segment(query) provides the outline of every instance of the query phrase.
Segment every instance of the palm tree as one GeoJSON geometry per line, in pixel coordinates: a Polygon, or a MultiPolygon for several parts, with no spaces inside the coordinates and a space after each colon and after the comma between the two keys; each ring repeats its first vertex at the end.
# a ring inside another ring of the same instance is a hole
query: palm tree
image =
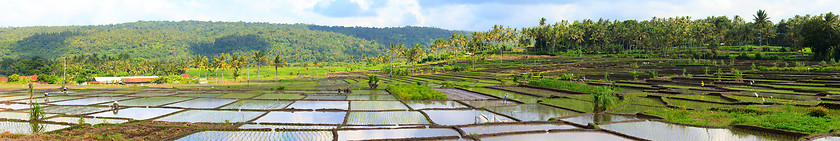
{"type": "Polygon", "coordinates": [[[192,59],[192,63],[198,70],[199,68],[199,73],[198,78],[200,78],[201,74],[201,68],[205,66],[204,62],[206,62],[207,58],[199,54],[196,54],[192,59]]]}
{"type": "MultiPolygon", "coordinates": [[[[766,33],[768,29],[767,29],[769,21],[769,18],[764,10],[758,10],[756,14],[752,16],[754,17],[754,22],[755,23],[759,31],[763,33],[763,35],[767,35],[770,33],[766,33]]],[[[760,38],[759,41],[759,45],[761,45],[761,41],[766,40],[766,38],[760,38]]]]}
{"type": "Polygon", "coordinates": [[[259,79],[260,75],[259,71],[260,67],[261,66],[263,61],[265,61],[265,59],[266,53],[264,51],[260,50],[261,51],[252,51],[253,55],[250,57],[254,60],[252,61],[256,61],[257,71],[257,78],[255,79],[259,79]]]}

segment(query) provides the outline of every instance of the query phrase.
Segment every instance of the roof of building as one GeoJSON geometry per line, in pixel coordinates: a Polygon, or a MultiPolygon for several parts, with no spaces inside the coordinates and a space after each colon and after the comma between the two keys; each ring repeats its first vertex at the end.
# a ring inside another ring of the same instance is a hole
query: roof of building
{"type": "Polygon", "coordinates": [[[152,81],[157,78],[123,78],[122,81],[124,83],[148,83],[152,81]]]}
{"type": "Polygon", "coordinates": [[[187,74],[182,74],[179,76],[188,78],[191,76],[187,74]]]}
{"type": "Polygon", "coordinates": [[[6,82],[9,80],[7,79],[9,78],[5,77],[0,76],[0,82],[6,82]]]}

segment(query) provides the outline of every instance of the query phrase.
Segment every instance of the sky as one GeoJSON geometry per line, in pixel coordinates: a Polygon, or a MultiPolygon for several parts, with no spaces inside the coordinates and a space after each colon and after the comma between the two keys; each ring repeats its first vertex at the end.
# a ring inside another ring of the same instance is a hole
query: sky
{"type": "Polygon", "coordinates": [[[527,27],[536,26],[540,18],[546,18],[550,24],[564,19],[570,21],[588,19],[647,20],[656,17],[690,16],[695,19],[711,16],[730,16],[739,15],[751,21],[753,13],[760,9],[766,10],[771,20],[775,22],[795,16],[808,14],[817,15],[830,12],[840,13],[840,1],[836,0],[0,0],[0,27],[87,25],[100,25],[142,21],[181,21],[188,20],[211,21],[290,23],[301,23],[323,25],[378,27],[424,26],[454,30],[485,31],[496,25],[503,25],[513,27],[527,27]]]}

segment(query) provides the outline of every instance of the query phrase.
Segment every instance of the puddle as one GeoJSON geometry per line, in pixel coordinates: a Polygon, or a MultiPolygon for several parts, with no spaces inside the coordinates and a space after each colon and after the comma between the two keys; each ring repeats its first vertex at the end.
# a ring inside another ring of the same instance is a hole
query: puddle
{"type": "Polygon", "coordinates": [[[607,114],[595,114],[597,115],[592,115],[580,116],[568,118],[561,119],[561,120],[579,124],[583,125],[587,125],[589,123],[615,122],[620,121],[635,120],[639,118],[628,116],[613,115],[607,114]]]}
{"type": "Polygon", "coordinates": [[[292,112],[282,111],[273,111],[256,120],[252,122],[257,123],[294,123],[317,124],[343,124],[346,112],[330,112],[308,111],[296,111],[292,112]]]}
{"type": "Polygon", "coordinates": [[[508,115],[523,121],[546,121],[551,118],[558,117],[569,116],[573,115],[582,114],[577,112],[567,110],[553,107],[539,104],[522,104],[524,105],[509,106],[505,106],[485,107],[486,109],[502,114],[508,115]]]}
{"type": "Polygon", "coordinates": [[[825,137],[812,140],[813,141],[840,141],[840,136],[828,136],[830,137],[825,137]]]}
{"type": "Polygon", "coordinates": [[[126,99],[131,99],[128,97],[89,97],[91,98],[86,98],[73,100],[58,102],[51,103],[51,104],[60,105],[86,105],[102,103],[109,102],[118,101],[126,99]]]}
{"type": "Polygon", "coordinates": [[[405,103],[411,107],[411,108],[416,110],[423,109],[429,109],[436,108],[440,109],[449,108],[468,108],[468,107],[460,103],[453,101],[406,101],[405,103]]]}
{"type": "Polygon", "coordinates": [[[347,98],[347,100],[395,100],[397,99],[393,96],[389,95],[348,95],[347,98]]]}
{"type": "Polygon", "coordinates": [[[630,141],[630,139],[625,138],[615,135],[599,132],[557,132],[553,133],[546,133],[526,134],[510,135],[479,138],[483,141],[502,141],[521,140],[525,140],[529,141],[534,140],[576,140],[599,141],[613,141],[626,140],[630,141]]]}
{"type": "Polygon", "coordinates": [[[277,100],[282,99],[286,99],[290,100],[297,99],[303,99],[305,96],[298,94],[263,94],[263,95],[256,97],[252,98],[255,99],[273,99],[277,100]]]}
{"type": "Polygon", "coordinates": [[[204,110],[189,110],[181,112],[175,114],[156,119],[158,121],[181,122],[189,122],[193,123],[197,122],[220,123],[228,123],[245,122],[253,119],[261,115],[266,112],[248,111],[226,111],[204,110]]]}
{"type": "MultiPolygon", "coordinates": [[[[191,99],[193,98],[181,97],[142,97],[144,98],[140,98],[122,101],[118,101],[120,106],[159,106],[165,104],[191,99]]],[[[104,105],[109,106],[113,104],[114,103],[106,103],[100,105],[104,105]]]]}
{"type": "Polygon", "coordinates": [[[358,125],[373,125],[396,124],[431,124],[422,113],[414,111],[386,111],[384,112],[350,112],[347,118],[347,124],[358,125]]]}
{"type": "MultiPolygon", "coordinates": [[[[29,120],[30,118],[30,117],[29,113],[19,112],[0,112],[0,119],[10,119],[25,120],[29,120]]],[[[45,114],[44,117],[49,117],[54,116],[57,114],[45,114]]]]}
{"type": "Polygon", "coordinates": [[[390,139],[413,138],[441,137],[448,136],[461,136],[457,131],[450,129],[443,129],[437,128],[435,129],[389,129],[367,130],[343,130],[337,131],[339,141],[352,140],[361,140],[384,139],[390,139]]]}
{"type": "MultiPolygon", "coordinates": [[[[122,119],[116,119],[98,118],[94,118],[86,117],[83,119],[84,123],[93,125],[105,123],[114,124],[116,124],[128,122],[128,120],[122,119]]],[[[60,122],[65,123],[75,124],[79,124],[81,117],[56,117],[52,118],[46,119],[46,121],[60,122]]]]}
{"type": "Polygon", "coordinates": [[[26,104],[18,104],[2,103],[4,104],[0,104],[0,109],[9,109],[13,110],[28,109],[30,108],[30,105],[26,104]]]}
{"type": "Polygon", "coordinates": [[[346,100],[346,96],[336,96],[318,95],[309,95],[302,99],[311,100],[346,100]]]}
{"type": "Polygon", "coordinates": [[[206,98],[215,97],[222,95],[223,94],[180,94],[175,96],[191,97],[202,97],[206,98]]]}
{"type": "Polygon", "coordinates": [[[287,109],[333,109],[348,110],[349,102],[347,101],[296,101],[290,105],[287,109]]]}
{"type": "Polygon", "coordinates": [[[306,141],[333,141],[333,134],[329,131],[282,131],[278,132],[266,131],[204,131],[196,133],[178,139],[175,141],[195,141],[218,140],[243,141],[251,141],[249,140],[258,141],[277,140],[288,141],[299,141],[297,140],[306,141]]]}
{"type": "Polygon", "coordinates": [[[125,108],[127,109],[122,109],[117,112],[118,113],[110,112],[104,112],[90,115],[90,116],[99,117],[125,118],[128,118],[138,120],[144,120],[164,115],[183,110],[181,109],[163,108],[125,108]]]}
{"type": "Polygon", "coordinates": [[[236,101],[236,99],[231,99],[211,98],[198,98],[192,100],[176,103],[167,105],[165,106],[172,107],[193,108],[215,108],[236,101]]]}
{"type": "Polygon", "coordinates": [[[498,100],[484,100],[480,101],[462,101],[465,103],[474,107],[480,108],[483,107],[499,106],[503,106],[518,105],[518,103],[512,101],[498,100]]]}
{"type": "Polygon", "coordinates": [[[80,106],[46,106],[48,107],[43,107],[43,111],[46,113],[57,113],[69,115],[78,115],[97,112],[108,110],[112,109],[108,107],[100,107],[80,106]]]}
{"type": "Polygon", "coordinates": [[[281,129],[279,130],[288,129],[307,129],[324,130],[335,129],[338,127],[336,126],[328,126],[308,125],[276,125],[256,124],[245,124],[241,126],[237,129],[267,129],[265,128],[274,129],[281,129]]]}
{"type": "Polygon", "coordinates": [[[364,129],[381,128],[399,128],[416,127],[425,127],[429,125],[411,125],[407,126],[403,125],[399,125],[381,126],[375,126],[357,125],[345,125],[340,128],[342,129],[364,129]]]}
{"type": "MultiPolygon", "coordinates": [[[[13,100],[24,99],[29,100],[29,98],[30,98],[28,94],[25,96],[22,95],[16,96],[0,97],[0,101],[9,101],[13,100]]],[[[35,98],[37,98],[36,96],[35,98]]]]}
{"type": "Polygon", "coordinates": [[[407,108],[402,102],[398,101],[351,101],[350,104],[351,110],[408,110],[408,106],[407,108]]]}
{"type": "Polygon", "coordinates": [[[54,124],[40,123],[21,122],[11,121],[0,121],[0,132],[8,132],[12,134],[26,134],[43,133],[70,127],[70,126],[54,124]]]}
{"type": "Polygon", "coordinates": [[[674,140],[691,141],[714,140],[733,140],[746,141],[769,140],[796,140],[796,137],[782,137],[778,135],[774,136],[759,136],[727,129],[718,129],[694,127],[650,121],[645,121],[641,122],[619,123],[600,125],[598,126],[601,128],[618,132],[632,136],[653,140],[674,140]]]}
{"type": "Polygon", "coordinates": [[[389,95],[390,93],[385,90],[353,90],[351,94],[364,94],[381,95],[389,95]]]}
{"type": "Polygon", "coordinates": [[[421,110],[424,112],[431,118],[433,122],[442,125],[461,125],[481,123],[492,122],[499,122],[499,119],[506,122],[513,122],[514,120],[501,116],[492,113],[487,111],[481,110],[421,110]]]}
{"type": "Polygon", "coordinates": [[[294,101],[284,101],[264,100],[241,100],[221,108],[222,109],[244,109],[261,110],[265,110],[282,109],[291,104],[294,101]]]}
{"type": "Polygon", "coordinates": [[[578,127],[567,125],[543,124],[510,124],[508,125],[483,125],[479,126],[461,127],[460,129],[464,131],[467,134],[486,134],[505,133],[509,132],[530,131],[545,131],[555,129],[574,129],[578,127]]]}
{"type": "MultiPolygon", "coordinates": [[[[47,103],[57,101],[59,101],[73,99],[84,98],[80,96],[50,96],[52,97],[44,98],[37,98],[32,100],[32,102],[43,103],[47,103]]],[[[26,104],[30,103],[30,101],[29,99],[24,99],[26,100],[18,100],[13,102],[28,103],[26,104]]]]}

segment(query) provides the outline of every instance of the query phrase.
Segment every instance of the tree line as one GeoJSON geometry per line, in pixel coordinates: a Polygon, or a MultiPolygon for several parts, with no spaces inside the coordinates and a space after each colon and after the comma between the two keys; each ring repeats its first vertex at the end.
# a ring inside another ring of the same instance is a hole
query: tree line
{"type": "Polygon", "coordinates": [[[681,47],[704,47],[716,55],[721,45],[728,46],[756,45],[761,46],[783,46],[782,52],[798,51],[805,48],[810,48],[813,53],[813,60],[827,60],[831,59],[840,60],[840,44],[838,16],[830,12],[825,14],[797,16],[774,23],[764,10],[758,10],[751,20],[740,16],[729,17],[725,16],[711,16],[701,19],[692,20],[691,17],[653,18],[649,20],[627,20],[623,21],[606,19],[571,21],[563,20],[552,24],[547,22],[545,18],[540,19],[538,26],[517,29],[498,25],[487,31],[464,34],[453,34],[448,38],[438,38],[430,46],[430,52],[502,53],[511,46],[518,46],[529,47],[530,52],[555,52],[576,51],[593,54],[626,53],[630,52],[654,54],[666,54],[681,47]]]}

